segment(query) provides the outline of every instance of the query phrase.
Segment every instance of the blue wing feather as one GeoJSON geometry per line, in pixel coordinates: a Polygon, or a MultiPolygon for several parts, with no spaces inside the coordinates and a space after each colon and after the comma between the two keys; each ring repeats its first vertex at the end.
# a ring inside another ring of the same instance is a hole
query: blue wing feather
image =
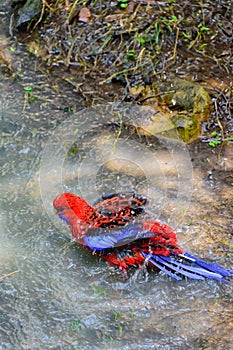
{"type": "Polygon", "coordinates": [[[69,220],[68,219],[64,214],[60,213],[57,215],[64,221],[68,224],[69,224],[69,220]]]}
{"type": "Polygon", "coordinates": [[[112,248],[119,246],[123,246],[129,243],[140,239],[147,238],[154,236],[154,233],[142,229],[142,224],[138,224],[134,223],[136,224],[131,224],[127,225],[124,229],[118,230],[104,230],[98,229],[98,235],[92,234],[92,230],[89,230],[87,235],[83,238],[85,245],[89,248],[93,250],[102,250],[112,248]]]}

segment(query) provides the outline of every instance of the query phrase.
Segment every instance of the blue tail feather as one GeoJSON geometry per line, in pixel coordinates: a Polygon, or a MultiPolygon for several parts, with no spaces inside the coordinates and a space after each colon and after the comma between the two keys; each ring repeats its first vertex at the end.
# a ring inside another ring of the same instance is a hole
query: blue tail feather
{"type": "Polygon", "coordinates": [[[222,278],[222,275],[218,273],[207,270],[201,267],[197,266],[190,265],[187,261],[178,261],[177,262],[176,257],[170,258],[172,257],[166,257],[162,256],[161,258],[169,264],[168,266],[172,267],[174,269],[179,273],[187,277],[196,279],[213,278],[222,281],[226,282],[226,280],[222,278]]]}
{"type": "Polygon", "coordinates": [[[165,264],[160,264],[157,260],[153,259],[150,255],[143,252],[142,251],[142,255],[154,266],[158,268],[162,271],[164,272],[171,277],[175,278],[177,280],[182,280],[182,278],[176,274],[169,270],[167,270],[165,266],[163,265],[165,264]]]}
{"type": "Polygon", "coordinates": [[[189,269],[189,265],[187,265],[177,262],[174,260],[170,259],[170,261],[165,258],[168,258],[160,255],[156,256],[157,255],[152,255],[154,259],[159,261],[162,264],[171,269],[177,273],[186,277],[194,279],[203,280],[204,278],[205,277],[201,275],[192,271],[192,269],[189,269]]]}
{"type": "Polygon", "coordinates": [[[178,280],[182,280],[182,276],[198,280],[202,280],[205,278],[210,278],[218,280],[222,282],[229,282],[222,277],[230,277],[233,271],[222,268],[220,265],[202,260],[188,253],[177,255],[174,254],[168,257],[160,255],[148,254],[142,252],[143,256],[153,265],[160,269],[168,275],[178,280]]]}
{"type": "Polygon", "coordinates": [[[187,252],[185,252],[184,255],[185,257],[190,258],[193,260],[194,260],[195,264],[208,270],[219,274],[226,277],[231,277],[233,273],[233,270],[228,270],[217,264],[212,262],[208,262],[204,260],[198,258],[194,256],[187,252]]]}

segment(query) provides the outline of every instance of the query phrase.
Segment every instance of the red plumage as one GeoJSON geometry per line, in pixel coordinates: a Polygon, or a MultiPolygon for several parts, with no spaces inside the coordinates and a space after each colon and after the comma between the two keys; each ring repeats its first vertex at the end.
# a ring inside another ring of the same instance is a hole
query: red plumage
{"type": "Polygon", "coordinates": [[[91,206],[82,197],[69,193],[64,193],[56,197],[53,202],[54,207],[57,211],[60,218],[67,222],[73,237],[80,244],[99,255],[103,259],[125,271],[130,267],[139,267],[146,263],[165,272],[167,274],[179,280],[184,276],[196,279],[213,278],[224,281],[223,276],[228,277],[232,275],[232,271],[225,269],[214,263],[207,262],[184,252],[178,243],[176,234],[172,228],[165,224],[148,220],[136,222],[136,218],[144,211],[144,206],[147,202],[146,197],[132,192],[112,194],[103,196],[91,206]]]}

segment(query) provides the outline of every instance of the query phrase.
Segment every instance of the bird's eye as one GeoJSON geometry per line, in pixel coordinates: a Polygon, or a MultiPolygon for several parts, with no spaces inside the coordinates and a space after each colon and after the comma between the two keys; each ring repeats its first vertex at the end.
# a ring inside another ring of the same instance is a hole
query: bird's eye
{"type": "Polygon", "coordinates": [[[60,212],[67,209],[66,207],[59,207],[58,206],[57,211],[60,212]]]}

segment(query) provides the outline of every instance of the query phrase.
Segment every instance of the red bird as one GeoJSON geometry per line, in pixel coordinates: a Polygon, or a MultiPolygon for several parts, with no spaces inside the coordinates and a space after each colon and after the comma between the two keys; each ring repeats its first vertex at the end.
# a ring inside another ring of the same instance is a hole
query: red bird
{"type": "Polygon", "coordinates": [[[135,222],[135,218],[144,211],[143,207],[147,202],[146,197],[131,192],[104,195],[92,206],[85,201],[82,197],[69,193],[64,193],[59,195],[54,199],[53,204],[60,218],[67,222],[73,237],[80,244],[99,255],[103,259],[125,271],[132,267],[138,267],[148,264],[164,272],[175,279],[180,280],[185,276],[190,278],[202,280],[205,278],[212,278],[224,282],[228,281],[223,277],[232,277],[233,270],[228,270],[215,263],[204,261],[186,252],[178,245],[176,233],[168,225],[148,220],[141,222],[135,222]]]}

